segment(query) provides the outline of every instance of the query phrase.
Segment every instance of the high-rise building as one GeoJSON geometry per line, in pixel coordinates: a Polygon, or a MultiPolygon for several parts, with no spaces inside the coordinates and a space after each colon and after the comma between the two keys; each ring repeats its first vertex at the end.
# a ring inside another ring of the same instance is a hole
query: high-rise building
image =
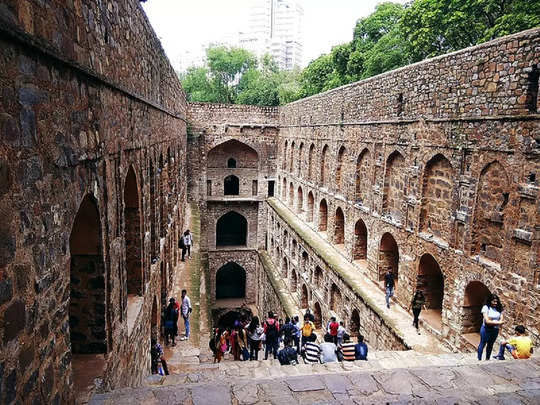
{"type": "Polygon", "coordinates": [[[300,0],[254,0],[250,11],[249,26],[246,32],[241,33],[240,46],[253,52],[258,56],[270,54],[281,69],[290,70],[302,64],[302,28],[303,8],[300,0]]]}

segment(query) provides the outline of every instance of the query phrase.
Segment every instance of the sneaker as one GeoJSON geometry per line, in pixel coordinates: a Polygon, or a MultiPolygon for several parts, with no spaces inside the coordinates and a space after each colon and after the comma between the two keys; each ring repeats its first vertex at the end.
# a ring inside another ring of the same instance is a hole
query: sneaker
{"type": "Polygon", "coordinates": [[[497,356],[493,356],[494,359],[500,360],[504,360],[506,359],[502,356],[501,356],[495,355],[497,356]]]}

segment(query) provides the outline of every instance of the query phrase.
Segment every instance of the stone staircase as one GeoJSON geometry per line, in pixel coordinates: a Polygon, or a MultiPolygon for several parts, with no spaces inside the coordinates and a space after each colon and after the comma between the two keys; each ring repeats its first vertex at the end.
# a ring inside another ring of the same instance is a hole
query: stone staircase
{"type": "Polygon", "coordinates": [[[381,351],[369,353],[369,361],[317,364],[301,364],[294,366],[280,366],[278,360],[268,360],[241,362],[226,361],[219,364],[205,363],[194,365],[187,365],[181,373],[164,377],[151,376],[144,387],[122,389],[108,393],[95,395],[89,403],[96,405],[101,404],[236,404],[277,403],[440,403],[515,403],[540,404],[540,356],[535,355],[531,360],[515,360],[478,362],[472,353],[427,355],[412,351],[392,352],[381,351]]]}

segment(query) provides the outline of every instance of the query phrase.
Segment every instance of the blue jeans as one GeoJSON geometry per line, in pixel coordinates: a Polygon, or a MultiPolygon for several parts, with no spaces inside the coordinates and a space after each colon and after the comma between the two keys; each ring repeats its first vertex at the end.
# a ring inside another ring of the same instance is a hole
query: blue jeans
{"type": "Polygon", "coordinates": [[[390,296],[391,298],[394,294],[394,287],[386,287],[386,296],[385,296],[387,308],[388,307],[390,306],[390,296]]]}
{"type": "Polygon", "coordinates": [[[183,315],[182,314],[184,321],[185,329],[185,333],[186,337],[189,337],[190,333],[190,327],[189,318],[189,314],[187,317],[183,315]]]}
{"type": "Polygon", "coordinates": [[[486,360],[490,359],[493,346],[498,336],[499,329],[495,327],[490,327],[486,328],[485,325],[482,325],[480,332],[481,339],[478,348],[478,360],[481,360],[484,347],[486,347],[486,360]]]}
{"type": "Polygon", "coordinates": [[[502,360],[504,360],[504,352],[506,348],[510,353],[514,350],[515,350],[514,346],[513,346],[509,344],[501,344],[499,350],[498,356],[497,357],[502,360]]]}
{"type": "Polygon", "coordinates": [[[265,360],[269,359],[268,358],[268,354],[271,353],[273,354],[275,360],[277,357],[278,347],[279,343],[277,338],[275,339],[269,340],[268,337],[266,341],[265,354],[265,360]]]}

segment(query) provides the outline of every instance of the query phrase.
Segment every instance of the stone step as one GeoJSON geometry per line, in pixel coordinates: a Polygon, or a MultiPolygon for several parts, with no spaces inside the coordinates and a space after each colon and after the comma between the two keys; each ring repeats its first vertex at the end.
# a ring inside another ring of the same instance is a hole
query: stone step
{"type": "MultiPolygon", "coordinates": [[[[163,385],[150,385],[145,387],[122,389],[107,393],[94,395],[89,403],[93,405],[184,404],[202,405],[207,404],[220,405],[266,403],[347,403],[505,403],[540,404],[540,355],[528,360],[514,360],[483,362],[471,362],[471,356],[448,356],[439,360],[444,363],[454,362],[456,365],[432,365],[409,368],[395,362],[393,368],[384,368],[380,363],[390,359],[390,354],[379,354],[379,360],[359,362],[288,366],[281,366],[262,361],[255,366],[232,368],[226,367],[227,372],[235,370],[266,370],[269,375],[259,379],[253,379],[251,374],[244,377],[221,375],[223,366],[202,369],[198,378],[189,373],[166,377],[163,385]],[[208,381],[206,374],[215,372],[217,377],[208,381]]],[[[406,354],[403,358],[413,359],[416,355],[406,354]]],[[[432,358],[430,362],[439,363],[437,359],[432,358]]]]}

